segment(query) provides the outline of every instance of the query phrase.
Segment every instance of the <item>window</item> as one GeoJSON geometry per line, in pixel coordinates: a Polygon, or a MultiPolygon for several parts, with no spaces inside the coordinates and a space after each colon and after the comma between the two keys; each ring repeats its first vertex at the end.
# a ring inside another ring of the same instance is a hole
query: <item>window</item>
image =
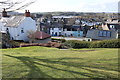
{"type": "Polygon", "coordinates": [[[66,32],[65,34],[65,38],[67,36],[66,32]]]}
{"type": "Polygon", "coordinates": [[[54,34],[54,32],[52,32],[52,37],[54,34]]]}
{"type": "Polygon", "coordinates": [[[115,26],[114,25],[110,25],[110,28],[115,28],[115,26]]]}
{"type": "Polygon", "coordinates": [[[6,27],[6,32],[9,33],[9,29],[7,28],[6,27]]]}
{"type": "Polygon", "coordinates": [[[10,29],[6,28],[6,32],[7,31],[10,29]]]}
{"type": "Polygon", "coordinates": [[[101,31],[99,31],[99,36],[103,36],[103,32],[101,31]]]}
{"type": "Polygon", "coordinates": [[[106,37],[107,36],[107,32],[105,31],[103,31],[103,36],[106,37]]]}
{"type": "Polygon", "coordinates": [[[89,38],[88,41],[91,41],[89,38]]]}
{"type": "Polygon", "coordinates": [[[13,36],[12,39],[13,40],[14,40],[13,36]]]}
{"type": "Polygon", "coordinates": [[[61,32],[59,32],[59,36],[61,36],[61,32]]]}
{"type": "Polygon", "coordinates": [[[81,34],[78,34],[78,38],[80,35],[81,34]]]}
{"type": "Polygon", "coordinates": [[[21,30],[21,33],[24,33],[23,27],[21,30]]]}
{"type": "Polygon", "coordinates": [[[59,30],[62,30],[60,27],[59,30]]]}
{"type": "Polygon", "coordinates": [[[107,37],[111,37],[111,32],[109,32],[111,31],[107,32],[107,37]]]}
{"type": "Polygon", "coordinates": [[[57,32],[55,32],[55,36],[57,36],[57,32]]]}
{"type": "Polygon", "coordinates": [[[99,37],[111,37],[111,32],[109,31],[99,31],[99,37]]]}

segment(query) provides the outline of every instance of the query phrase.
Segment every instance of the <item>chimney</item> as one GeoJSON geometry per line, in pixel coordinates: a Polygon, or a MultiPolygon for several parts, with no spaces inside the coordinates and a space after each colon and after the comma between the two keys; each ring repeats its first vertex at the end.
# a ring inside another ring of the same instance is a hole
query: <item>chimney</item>
{"type": "Polygon", "coordinates": [[[8,17],[6,10],[5,12],[5,7],[2,12],[2,16],[4,17],[8,17]]]}
{"type": "Polygon", "coordinates": [[[28,12],[26,9],[25,11],[25,15],[26,17],[30,17],[30,13],[28,9],[28,12]]]}

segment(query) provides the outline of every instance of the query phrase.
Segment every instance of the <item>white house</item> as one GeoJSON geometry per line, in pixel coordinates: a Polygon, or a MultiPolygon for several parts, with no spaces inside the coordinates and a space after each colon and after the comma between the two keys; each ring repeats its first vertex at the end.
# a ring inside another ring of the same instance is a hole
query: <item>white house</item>
{"type": "Polygon", "coordinates": [[[0,27],[0,32],[5,31],[7,31],[5,32],[10,34],[11,41],[12,40],[18,40],[29,41],[28,35],[30,34],[28,33],[33,31],[34,33],[37,29],[35,20],[34,20],[30,17],[30,13],[28,9],[28,12],[26,9],[25,16],[16,16],[8,17],[7,14],[3,14],[5,13],[5,10],[2,12],[3,16],[0,20],[2,23],[0,23],[1,24],[0,27]],[[4,26],[2,26],[3,23],[4,26]]]}
{"type": "Polygon", "coordinates": [[[63,33],[63,28],[61,27],[58,27],[54,28],[50,28],[50,34],[53,36],[59,36],[63,34],[62,31],[63,33]]]}

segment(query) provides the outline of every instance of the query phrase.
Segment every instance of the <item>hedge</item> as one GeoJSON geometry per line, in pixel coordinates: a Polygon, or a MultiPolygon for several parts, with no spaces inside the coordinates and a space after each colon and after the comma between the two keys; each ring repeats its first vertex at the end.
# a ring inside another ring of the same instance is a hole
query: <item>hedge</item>
{"type": "Polygon", "coordinates": [[[67,46],[69,48],[89,48],[90,42],[84,41],[73,40],[69,40],[64,43],[66,47],[67,46]]]}
{"type": "Polygon", "coordinates": [[[52,41],[58,41],[62,42],[62,43],[66,41],[67,40],[63,39],[52,38],[52,41]]]}
{"type": "Polygon", "coordinates": [[[89,42],[85,41],[71,40],[66,41],[66,42],[63,44],[69,48],[119,48],[120,46],[120,39],[112,39],[114,40],[109,40],[97,41],[89,42]]]}

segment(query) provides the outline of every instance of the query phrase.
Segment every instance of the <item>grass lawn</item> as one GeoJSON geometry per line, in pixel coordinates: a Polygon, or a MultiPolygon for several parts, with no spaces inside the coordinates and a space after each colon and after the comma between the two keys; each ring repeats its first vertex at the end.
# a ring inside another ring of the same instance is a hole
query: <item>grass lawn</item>
{"type": "Polygon", "coordinates": [[[42,47],[37,46],[35,47],[26,47],[10,49],[3,49],[3,58],[2,69],[3,75],[2,73],[3,78],[108,78],[118,78],[118,49],[116,48],[108,48],[82,49],[74,49],[64,50],[60,50],[56,48],[52,48],[42,47]]]}

